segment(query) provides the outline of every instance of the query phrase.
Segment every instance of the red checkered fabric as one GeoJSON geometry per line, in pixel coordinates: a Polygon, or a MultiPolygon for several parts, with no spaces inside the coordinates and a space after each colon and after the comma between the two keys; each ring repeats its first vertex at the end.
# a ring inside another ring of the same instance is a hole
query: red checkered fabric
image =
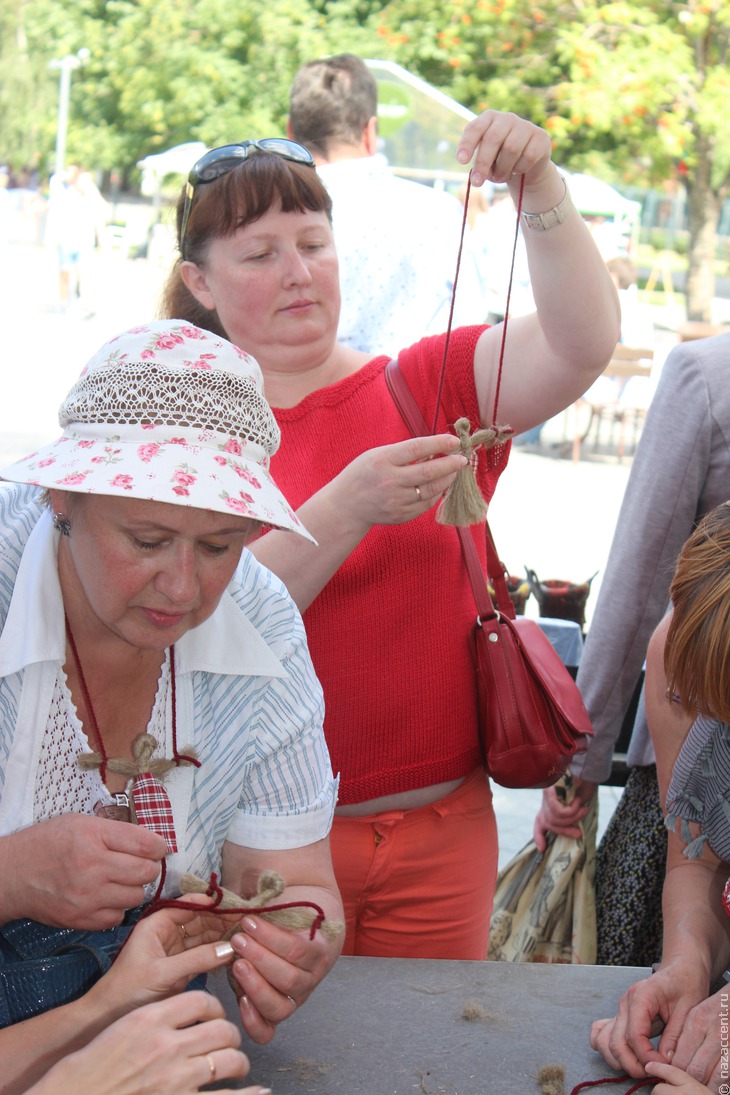
{"type": "Polygon", "coordinates": [[[135,777],[132,788],[132,798],[135,812],[138,823],[155,831],[165,839],[169,854],[178,851],[173,816],[170,800],[162,783],[150,773],[143,773],[135,777]]]}

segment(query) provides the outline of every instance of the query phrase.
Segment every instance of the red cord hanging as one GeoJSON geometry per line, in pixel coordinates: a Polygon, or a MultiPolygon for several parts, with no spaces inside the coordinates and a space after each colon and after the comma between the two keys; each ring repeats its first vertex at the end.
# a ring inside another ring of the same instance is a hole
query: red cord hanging
{"type": "MultiPolygon", "coordinates": [[[[432,433],[436,433],[446,368],[448,351],[452,328],[457,285],[463,250],[471,185],[471,170],[467,180],[461,229],[446,335],[438,386],[432,433]]],[[[523,174],[520,180],[515,227],[504,317],[503,321],[497,380],[492,416],[492,423],[497,424],[497,412],[503,365],[511,297],[522,208],[525,179],[523,174]]]]}

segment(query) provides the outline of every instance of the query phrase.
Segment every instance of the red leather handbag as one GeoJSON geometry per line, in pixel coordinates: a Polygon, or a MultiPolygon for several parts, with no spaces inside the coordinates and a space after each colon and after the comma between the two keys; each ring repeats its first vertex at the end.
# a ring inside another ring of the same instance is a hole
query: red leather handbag
{"type": "MultiPolygon", "coordinates": [[[[495,592],[496,607],[492,601],[471,532],[469,528],[457,528],[465,563],[474,595],[477,615],[471,636],[479,699],[479,732],[485,770],[496,783],[509,788],[547,787],[553,784],[565,773],[573,756],[586,748],[593,729],[576,684],[536,621],[516,616],[507,588],[504,566],[500,563],[489,526],[485,521],[488,577],[495,592]]],[[[413,436],[431,434],[396,360],[389,361],[385,374],[390,393],[413,436]]]]}

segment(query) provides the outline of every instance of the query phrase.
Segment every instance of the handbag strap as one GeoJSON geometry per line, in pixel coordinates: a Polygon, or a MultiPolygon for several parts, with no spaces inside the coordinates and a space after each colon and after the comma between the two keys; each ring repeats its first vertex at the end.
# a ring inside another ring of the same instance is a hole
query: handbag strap
{"type": "MultiPolygon", "coordinates": [[[[396,359],[392,359],[386,364],[385,379],[394,402],[408,428],[414,436],[430,436],[432,432],[428,427],[421,411],[396,359]]],[[[488,620],[498,614],[492,600],[470,529],[457,527],[456,531],[458,535],[479,618],[488,620]]],[[[505,578],[505,569],[498,556],[488,521],[484,520],[487,554],[487,572],[493,584],[499,612],[510,618],[515,618],[515,610],[509,595],[505,578]]]]}

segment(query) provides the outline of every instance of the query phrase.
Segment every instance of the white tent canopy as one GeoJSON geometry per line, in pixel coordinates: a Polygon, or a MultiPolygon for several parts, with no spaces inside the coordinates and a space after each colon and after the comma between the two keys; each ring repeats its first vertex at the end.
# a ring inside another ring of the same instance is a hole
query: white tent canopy
{"type": "Polygon", "coordinates": [[[573,201],[580,210],[587,215],[619,216],[623,217],[630,216],[641,209],[640,203],[623,197],[616,189],[606,182],[585,174],[562,172],[567,179],[573,201]]]}
{"type": "Polygon", "coordinates": [[[142,171],[141,190],[146,197],[158,197],[163,181],[167,175],[180,175],[187,176],[193,165],[207,149],[205,143],[198,141],[178,145],[164,152],[150,155],[137,162],[137,167],[142,171]]]}

